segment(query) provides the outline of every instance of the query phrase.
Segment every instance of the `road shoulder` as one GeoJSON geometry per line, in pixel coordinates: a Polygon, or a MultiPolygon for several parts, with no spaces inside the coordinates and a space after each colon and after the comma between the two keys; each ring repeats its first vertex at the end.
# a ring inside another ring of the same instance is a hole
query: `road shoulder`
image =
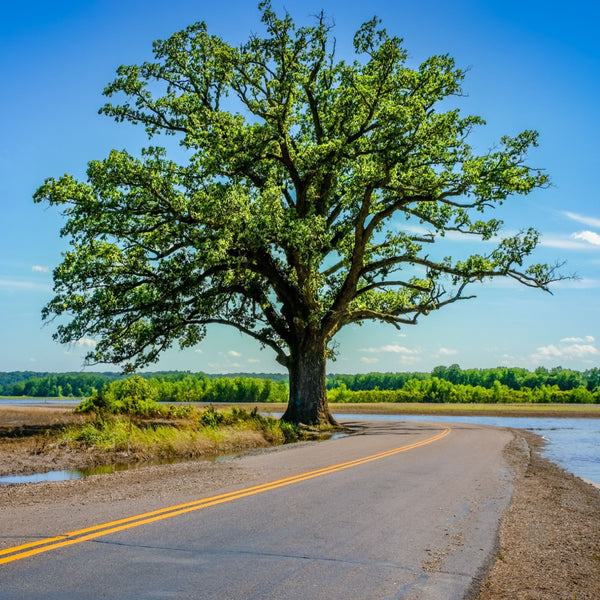
{"type": "Polygon", "coordinates": [[[515,470],[514,489],[512,501],[503,518],[500,530],[498,555],[476,598],[480,600],[555,600],[560,598],[597,600],[600,596],[600,490],[562,469],[542,456],[543,441],[539,436],[515,429],[515,438],[505,451],[507,460],[515,470]]]}

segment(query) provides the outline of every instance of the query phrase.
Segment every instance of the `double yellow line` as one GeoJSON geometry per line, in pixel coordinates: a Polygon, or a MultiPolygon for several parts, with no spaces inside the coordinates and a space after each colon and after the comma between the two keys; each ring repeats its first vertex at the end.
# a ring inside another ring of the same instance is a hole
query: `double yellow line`
{"type": "Polygon", "coordinates": [[[5,549],[0,551],[0,565],[5,564],[52,550],[87,541],[110,534],[173,517],[183,514],[283,487],[357,466],[427,445],[446,437],[452,429],[446,428],[441,433],[417,442],[365,457],[327,467],[244,489],[154,511],[98,525],[57,536],[5,549]]]}

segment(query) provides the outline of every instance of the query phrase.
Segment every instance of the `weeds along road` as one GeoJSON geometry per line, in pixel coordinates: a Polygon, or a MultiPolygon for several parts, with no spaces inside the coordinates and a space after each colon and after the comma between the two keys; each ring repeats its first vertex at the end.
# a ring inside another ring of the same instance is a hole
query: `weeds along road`
{"type": "MultiPolygon", "coordinates": [[[[204,600],[345,599],[466,599],[493,554],[500,518],[510,499],[512,474],[503,458],[503,449],[513,436],[509,431],[474,425],[447,425],[433,423],[369,421],[358,434],[324,442],[282,447],[213,466],[211,493],[185,479],[171,476],[166,465],[165,479],[139,497],[132,494],[118,502],[96,501],[88,494],[80,505],[76,497],[53,506],[44,501],[44,486],[55,484],[38,484],[39,501],[23,507],[3,507],[0,516],[0,599],[185,599],[204,600]],[[219,472],[236,473],[236,482],[225,476],[220,488],[219,472]]],[[[126,485],[127,479],[115,479],[113,485],[126,485]]]]}

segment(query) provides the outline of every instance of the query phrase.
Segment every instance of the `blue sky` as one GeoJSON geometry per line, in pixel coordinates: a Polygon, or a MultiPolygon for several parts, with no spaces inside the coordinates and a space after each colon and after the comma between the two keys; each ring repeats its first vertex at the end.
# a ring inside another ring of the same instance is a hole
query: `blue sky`
{"type": "MultiPolygon", "coordinates": [[[[331,372],[431,370],[436,365],[458,363],[464,368],[562,366],[581,370],[600,365],[600,195],[598,188],[600,121],[600,41],[597,32],[600,10],[596,2],[557,3],[536,1],[410,1],[272,0],[279,13],[284,7],[301,23],[323,9],[335,22],[338,51],[347,57],[355,29],[376,13],[390,33],[404,38],[411,66],[433,54],[448,53],[469,70],[464,86],[466,96],[455,103],[466,113],[482,115],[488,123],[472,140],[481,152],[494,145],[500,136],[531,128],[540,132],[540,147],[530,155],[530,164],[547,170],[553,187],[508,202],[495,216],[504,219],[507,234],[534,225],[544,236],[534,258],[540,262],[568,261],[564,271],[577,273],[580,279],[557,284],[552,295],[500,281],[473,289],[478,298],[453,305],[400,332],[388,326],[374,324],[347,328],[338,335],[338,360],[328,366],[331,372]]],[[[142,130],[96,114],[104,99],[101,93],[119,65],[151,60],[151,43],[197,21],[206,20],[209,30],[236,44],[261,28],[255,2],[236,0],[227,2],[131,0],[73,1],[0,3],[0,49],[2,142],[0,152],[0,371],[22,370],[51,371],[81,370],[87,341],[64,347],[51,340],[52,324],[42,325],[40,311],[52,295],[52,273],[68,243],[58,236],[63,220],[56,211],[32,203],[32,194],[45,178],[69,173],[83,179],[88,160],[104,158],[112,148],[134,151],[145,143],[142,130]]],[[[214,372],[267,372],[281,370],[270,353],[230,328],[212,328],[203,344],[187,351],[169,350],[154,368],[214,372]]],[[[456,242],[454,254],[465,253],[466,245],[456,242]]]]}

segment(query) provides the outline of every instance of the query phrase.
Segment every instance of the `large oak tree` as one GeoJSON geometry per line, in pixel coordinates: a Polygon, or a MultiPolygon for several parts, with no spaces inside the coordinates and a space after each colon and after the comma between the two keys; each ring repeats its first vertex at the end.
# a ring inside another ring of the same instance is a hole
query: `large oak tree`
{"type": "Polygon", "coordinates": [[[209,33],[202,22],[154,44],[154,62],[120,67],[104,95],[117,99],[100,110],[115,119],[143,125],[149,136],[177,135],[182,149],[170,154],[159,146],[146,147],[138,156],[115,150],[105,160],[90,162],[85,183],[68,176],[47,180],[34,199],[61,206],[67,219],[61,235],[70,238],[71,247],[54,273],[56,295],[44,309],[44,318],[68,315],[69,321],[60,320],[55,337],[65,343],[90,335],[98,341],[87,361],[124,364],[133,369],[152,362],[175,342],[186,348],[200,343],[209,324],[231,325],[274,351],[278,362],[289,370],[290,396],[284,419],[311,424],[332,422],[326,400],[325,373],[331,340],[346,325],[375,320],[398,327],[467,297],[467,285],[489,278],[508,277],[530,287],[545,289],[556,278],[554,266],[524,264],[539,239],[532,228],[504,239],[498,237],[501,221],[483,215],[513,194],[525,194],[547,183],[547,175],[526,165],[525,156],[538,137],[532,130],[502,139],[496,149],[478,156],[466,142],[470,132],[484,121],[449,108],[449,98],[460,95],[464,74],[449,56],[433,56],[416,68],[409,68],[401,40],[380,29],[376,19],[363,24],[354,37],[354,62],[336,59],[332,27],[322,14],[309,26],[298,28],[288,14],[280,18],[266,1],[260,5],[265,36],[254,35],[238,48],[209,33]],[[471,255],[467,259],[433,258],[440,239],[449,232],[488,241],[489,252],[471,255]]]}

